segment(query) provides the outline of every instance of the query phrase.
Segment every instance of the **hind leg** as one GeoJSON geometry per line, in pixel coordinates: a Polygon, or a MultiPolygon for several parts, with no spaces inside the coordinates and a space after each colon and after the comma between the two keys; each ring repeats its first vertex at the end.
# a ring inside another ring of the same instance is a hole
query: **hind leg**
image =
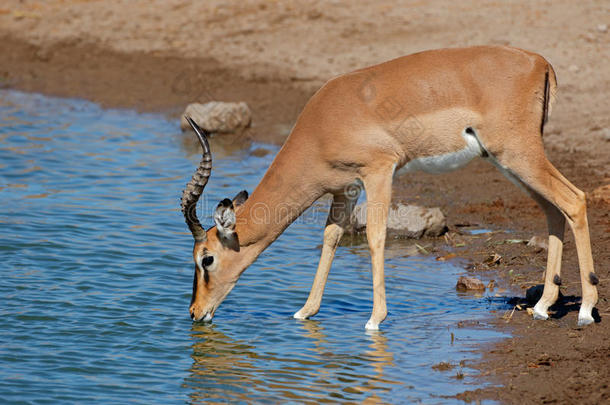
{"type": "Polygon", "coordinates": [[[545,275],[544,291],[542,296],[534,308],[534,319],[548,319],[547,309],[555,303],[559,294],[559,287],[561,284],[561,266],[563,246],[563,241],[565,230],[565,218],[559,209],[542,197],[538,196],[537,200],[547,216],[548,232],[549,234],[547,264],[545,275]]]}
{"type": "Polygon", "coordinates": [[[586,325],[593,322],[592,311],[598,299],[596,286],[598,279],[594,271],[586,211],[586,201],[584,193],[569,182],[545,157],[541,145],[530,145],[530,150],[524,152],[514,159],[508,159],[505,153],[497,158],[491,157],[503,173],[511,180],[525,186],[526,190],[538,201],[545,210],[549,224],[549,258],[543,296],[535,308],[535,317],[541,319],[547,319],[546,309],[556,300],[558,287],[554,281],[556,274],[559,278],[564,221],[560,220],[557,211],[564,216],[571,228],[574,235],[579,263],[582,288],[582,301],[578,319],[579,325],[586,325]]]}
{"type": "Polygon", "coordinates": [[[561,266],[563,246],[563,240],[565,232],[565,218],[561,211],[541,195],[514,176],[513,181],[521,185],[524,190],[537,202],[546,215],[549,235],[548,246],[548,252],[543,295],[533,309],[534,313],[533,315],[534,319],[548,319],[548,308],[556,302],[559,294],[559,287],[561,284],[561,266]]]}

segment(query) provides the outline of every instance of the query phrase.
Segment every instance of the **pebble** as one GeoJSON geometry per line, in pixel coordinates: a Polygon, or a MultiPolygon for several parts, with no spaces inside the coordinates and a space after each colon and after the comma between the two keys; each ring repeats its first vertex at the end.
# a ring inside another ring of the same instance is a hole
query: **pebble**
{"type": "Polygon", "coordinates": [[[486,287],[482,281],[477,278],[465,276],[461,276],[458,280],[456,285],[456,289],[460,291],[484,291],[486,287]]]}

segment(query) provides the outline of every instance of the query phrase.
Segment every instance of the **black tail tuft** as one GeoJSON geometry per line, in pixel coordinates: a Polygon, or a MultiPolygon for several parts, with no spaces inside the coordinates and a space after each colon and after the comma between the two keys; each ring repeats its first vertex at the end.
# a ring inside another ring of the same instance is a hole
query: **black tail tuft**
{"type": "Polygon", "coordinates": [[[544,92],[543,105],[541,121],[540,128],[540,133],[542,137],[544,133],[544,126],[548,120],[549,112],[550,92],[549,71],[548,66],[545,72],[545,81],[544,92]]]}

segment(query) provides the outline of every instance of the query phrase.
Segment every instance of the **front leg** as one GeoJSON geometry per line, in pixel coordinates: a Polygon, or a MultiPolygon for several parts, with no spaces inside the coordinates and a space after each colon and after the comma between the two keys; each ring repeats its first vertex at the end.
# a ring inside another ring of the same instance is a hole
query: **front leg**
{"type": "Polygon", "coordinates": [[[299,319],[306,319],[316,314],[319,310],[325,286],[336,249],[348,223],[354,207],[360,194],[360,187],[356,185],[347,186],[344,193],[335,195],[332,203],[324,233],[323,246],[320,260],[311,290],[308,298],[305,304],[299,311],[294,314],[294,318],[299,319]]]}
{"type": "Polygon", "coordinates": [[[393,174],[393,165],[390,170],[387,170],[367,176],[364,180],[364,184],[367,197],[367,219],[366,232],[369,246],[371,253],[373,286],[373,309],[372,314],[365,327],[368,330],[378,330],[381,322],[386,318],[387,314],[384,274],[384,253],[388,212],[391,199],[391,190],[393,174]]]}

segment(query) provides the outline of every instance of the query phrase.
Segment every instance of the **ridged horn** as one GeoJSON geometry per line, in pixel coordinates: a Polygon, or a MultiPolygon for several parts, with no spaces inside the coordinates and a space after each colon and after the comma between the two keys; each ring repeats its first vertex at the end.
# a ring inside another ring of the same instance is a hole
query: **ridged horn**
{"type": "Polygon", "coordinates": [[[181,202],[181,208],[187,224],[193,235],[195,242],[202,242],[206,240],[207,236],[205,231],[202,227],[197,216],[196,205],[211,174],[212,166],[212,159],[209,144],[207,138],[209,133],[198,126],[190,116],[186,115],[184,116],[196,134],[203,149],[202,157],[199,165],[192,178],[187,184],[183,192],[181,202]]]}

